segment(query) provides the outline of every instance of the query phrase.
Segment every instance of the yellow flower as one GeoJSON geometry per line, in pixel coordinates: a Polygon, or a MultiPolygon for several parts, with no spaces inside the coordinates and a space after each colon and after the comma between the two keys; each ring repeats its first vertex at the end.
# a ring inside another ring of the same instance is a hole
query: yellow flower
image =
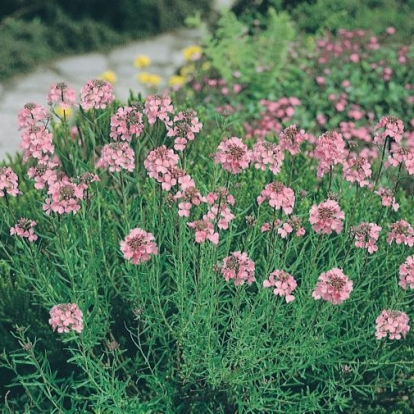
{"type": "Polygon", "coordinates": [[[211,62],[207,62],[209,61],[205,62],[204,62],[201,67],[203,71],[208,71],[211,67],[211,65],[212,67],[211,62]]]}
{"type": "Polygon", "coordinates": [[[184,77],[185,78],[189,75],[193,74],[195,72],[195,68],[194,64],[190,64],[190,65],[183,66],[180,70],[180,75],[184,77]]]}
{"type": "Polygon", "coordinates": [[[185,78],[183,76],[175,75],[173,76],[171,76],[169,80],[169,86],[173,88],[174,89],[178,89],[182,86],[183,86],[185,82],[185,78]]]}
{"type": "Polygon", "coordinates": [[[134,60],[134,66],[138,68],[142,68],[147,67],[151,64],[151,59],[146,55],[138,55],[134,60]]]}
{"type": "Polygon", "coordinates": [[[112,84],[116,83],[117,81],[117,76],[114,71],[109,70],[102,73],[99,77],[99,79],[101,79],[112,84]]]}
{"type": "Polygon", "coordinates": [[[202,52],[202,48],[200,46],[194,45],[192,46],[190,46],[182,50],[182,52],[184,56],[187,61],[194,61],[198,60],[201,56],[202,52]]]}
{"type": "Polygon", "coordinates": [[[56,106],[55,111],[56,115],[60,118],[63,119],[66,115],[66,119],[72,116],[73,112],[73,109],[71,108],[64,109],[60,106],[56,106]]]}
{"type": "Polygon", "coordinates": [[[162,79],[159,75],[155,74],[151,74],[147,72],[143,72],[141,73],[140,73],[136,76],[138,81],[143,84],[144,84],[149,87],[155,87],[157,86],[161,83],[162,79]]]}

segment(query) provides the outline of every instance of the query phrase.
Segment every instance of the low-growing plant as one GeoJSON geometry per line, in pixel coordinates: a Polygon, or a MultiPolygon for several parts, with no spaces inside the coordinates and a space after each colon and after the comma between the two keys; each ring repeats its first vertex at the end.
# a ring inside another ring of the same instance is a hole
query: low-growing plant
{"type": "MultiPolygon", "coordinates": [[[[289,413],[329,413],[350,410],[361,402],[383,401],[385,407],[410,406],[405,397],[412,384],[412,333],[410,327],[414,297],[413,215],[409,199],[401,189],[401,181],[414,173],[414,152],[406,141],[403,121],[392,115],[374,121],[373,134],[359,149],[338,131],[328,130],[316,137],[295,125],[284,126],[278,133],[247,139],[237,122],[199,107],[172,101],[168,95],[132,96],[126,105],[114,100],[112,85],[102,80],[89,80],[79,96],[64,82],[52,85],[47,98],[49,107],[29,102],[19,113],[23,155],[19,168],[6,165],[0,169],[0,204],[4,219],[1,226],[1,281],[10,291],[17,282],[31,312],[40,316],[35,326],[31,318],[3,309],[2,331],[12,330],[15,348],[8,341],[1,355],[1,369],[15,376],[2,397],[5,412],[184,413],[192,412],[289,413]]],[[[296,101],[287,97],[278,107],[289,118],[296,101]]]]}

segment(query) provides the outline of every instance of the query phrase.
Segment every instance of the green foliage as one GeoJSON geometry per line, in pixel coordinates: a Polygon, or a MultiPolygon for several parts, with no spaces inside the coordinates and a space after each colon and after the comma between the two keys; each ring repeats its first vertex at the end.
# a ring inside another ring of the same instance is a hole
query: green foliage
{"type": "Polygon", "coordinates": [[[312,3],[303,2],[291,11],[292,17],[297,24],[299,30],[308,32],[321,34],[324,30],[335,31],[341,28],[350,29],[360,28],[372,30],[375,34],[383,33],[388,26],[394,26],[397,30],[396,36],[400,40],[409,40],[414,35],[414,28],[411,22],[414,16],[413,5],[403,1],[393,0],[371,0],[363,2],[356,0],[349,0],[338,2],[327,0],[318,0],[312,3]]]}
{"type": "Polygon", "coordinates": [[[205,53],[222,78],[230,84],[241,82],[251,85],[254,90],[267,90],[274,82],[285,62],[289,43],[293,39],[294,33],[289,17],[285,13],[278,14],[274,9],[270,9],[267,14],[263,29],[258,28],[253,35],[249,35],[249,28],[244,21],[238,20],[235,14],[229,11],[224,13],[219,19],[217,29],[213,36],[206,40],[205,53]]]}

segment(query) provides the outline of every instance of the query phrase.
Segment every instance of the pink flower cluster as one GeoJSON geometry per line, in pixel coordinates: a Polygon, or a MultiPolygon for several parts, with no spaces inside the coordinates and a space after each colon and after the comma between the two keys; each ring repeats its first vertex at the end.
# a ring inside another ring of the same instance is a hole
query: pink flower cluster
{"type": "Polygon", "coordinates": [[[219,144],[218,148],[214,158],[215,163],[223,165],[223,169],[233,174],[241,173],[244,169],[248,168],[249,164],[251,160],[251,153],[241,139],[236,137],[232,137],[232,138],[225,140],[219,144]]]}
{"type": "Polygon", "coordinates": [[[342,137],[342,135],[334,131],[328,131],[322,135],[317,139],[313,155],[319,162],[318,170],[317,175],[319,179],[326,173],[330,171],[330,168],[339,163],[342,163],[345,157],[345,143],[342,137]]]}
{"type": "Polygon", "coordinates": [[[125,259],[130,260],[132,264],[139,264],[146,261],[150,259],[150,255],[157,255],[158,253],[157,245],[154,241],[155,239],[153,235],[139,228],[134,228],[125,239],[120,242],[120,247],[125,259]]]}
{"type": "Polygon", "coordinates": [[[376,243],[379,238],[379,234],[382,228],[374,223],[362,223],[352,228],[352,232],[355,238],[355,246],[359,248],[363,248],[367,249],[370,254],[375,253],[378,249],[376,243]]]}
{"type": "Polygon", "coordinates": [[[219,236],[218,232],[215,232],[214,227],[211,221],[210,221],[205,215],[202,220],[198,220],[193,222],[186,223],[189,227],[195,230],[195,239],[196,243],[202,243],[208,240],[213,244],[217,245],[219,241],[219,236]]]}
{"type": "Polygon", "coordinates": [[[57,181],[50,185],[47,193],[50,197],[45,200],[45,204],[43,205],[43,209],[48,216],[51,212],[55,212],[59,214],[63,214],[72,212],[74,215],[81,208],[80,203],[84,196],[84,190],[88,187],[84,184],[76,184],[72,182],[65,176],[61,181],[57,181]]]}
{"type": "Polygon", "coordinates": [[[398,202],[397,204],[395,198],[391,189],[384,188],[380,187],[375,193],[381,197],[382,206],[388,207],[392,207],[394,211],[398,211],[399,207],[399,206],[398,202]]]}
{"type": "Polygon", "coordinates": [[[404,263],[399,267],[399,273],[400,277],[399,286],[400,286],[404,289],[411,288],[409,289],[414,289],[414,255],[408,257],[404,263]]]}
{"type": "Polygon", "coordinates": [[[60,106],[61,108],[65,110],[77,104],[77,95],[75,91],[71,88],[64,82],[57,82],[59,83],[52,84],[48,93],[47,98],[48,104],[51,105],[55,104],[60,106]]]}
{"type": "Polygon", "coordinates": [[[255,270],[255,265],[253,261],[249,259],[247,253],[238,251],[231,253],[229,257],[224,258],[222,267],[221,272],[226,281],[234,280],[235,286],[242,285],[246,283],[250,286],[255,280],[254,274],[255,270]]]}
{"type": "Polygon", "coordinates": [[[409,322],[409,318],[406,313],[394,310],[383,310],[376,320],[376,331],[375,335],[378,340],[385,338],[388,334],[389,339],[393,339],[400,340],[403,336],[404,338],[410,329],[409,322]]]}
{"type": "Polygon", "coordinates": [[[39,104],[33,103],[28,103],[18,112],[18,117],[19,129],[23,130],[21,134],[22,139],[20,146],[24,153],[23,161],[25,162],[32,157],[38,160],[47,162],[54,151],[53,139],[53,135],[48,131],[47,127],[50,116],[48,110],[39,104]]]}
{"type": "Polygon", "coordinates": [[[414,244],[414,231],[411,225],[407,221],[403,220],[400,220],[390,225],[390,232],[387,233],[387,243],[390,244],[395,240],[396,244],[402,244],[407,245],[411,248],[414,244]]]}
{"type": "Polygon", "coordinates": [[[280,146],[266,141],[258,141],[254,146],[251,155],[251,160],[254,164],[255,168],[265,171],[268,165],[270,170],[275,175],[279,173],[281,169],[284,157],[283,151],[280,146]]]}
{"type": "Polygon", "coordinates": [[[342,270],[338,268],[333,269],[323,273],[319,276],[318,281],[314,290],[312,294],[312,297],[317,300],[321,298],[335,305],[343,303],[347,299],[348,299],[353,289],[353,282],[349,280],[347,276],[343,274],[342,270]]]}
{"type": "Polygon", "coordinates": [[[343,176],[345,180],[352,183],[357,182],[361,188],[365,186],[370,187],[371,185],[368,179],[372,174],[371,166],[369,162],[365,158],[358,156],[353,156],[343,162],[343,176]]]}
{"type": "Polygon", "coordinates": [[[313,230],[317,233],[330,234],[334,231],[338,234],[342,231],[343,227],[343,221],[345,218],[345,214],[340,208],[339,204],[333,200],[329,199],[323,202],[318,205],[313,205],[310,211],[310,222],[312,225],[313,230]]]}
{"type": "Polygon", "coordinates": [[[35,183],[34,187],[39,190],[43,189],[46,185],[50,187],[53,184],[57,181],[58,177],[55,169],[58,165],[55,163],[49,161],[45,162],[41,162],[39,161],[36,166],[28,168],[28,174],[29,178],[34,179],[35,183]]]}
{"type": "Polygon", "coordinates": [[[109,168],[109,172],[119,172],[125,169],[130,172],[134,171],[135,165],[134,154],[133,150],[127,142],[116,142],[114,143],[108,144],[103,147],[101,152],[101,156],[96,165],[99,168],[109,168]]]}
{"type": "Polygon", "coordinates": [[[174,146],[175,151],[183,151],[186,147],[188,141],[194,140],[196,133],[200,132],[202,125],[197,116],[196,112],[191,110],[192,111],[183,111],[178,113],[173,119],[173,125],[167,127],[168,132],[167,135],[169,137],[175,137],[174,146]]]}
{"type": "Polygon", "coordinates": [[[269,134],[278,134],[283,130],[283,125],[290,121],[295,112],[295,107],[301,105],[301,103],[299,99],[295,97],[283,97],[277,101],[261,100],[259,103],[264,109],[260,119],[257,124],[245,123],[246,138],[255,138],[258,140],[262,140],[269,134]]]}
{"type": "Polygon", "coordinates": [[[391,150],[391,155],[388,159],[384,165],[387,167],[391,166],[397,167],[403,165],[405,169],[409,175],[414,175],[414,148],[404,147],[400,146],[391,150]]]}
{"type": "Polygon", "coordinates": [[[61,304],[55,305],[51,308],[50,313],[50,317],[49,322],[54,332],[56,329],[58,333],[67,333],[71,331],[71,330],[77,333],[81,333],[83,329],[83,313],[76,304],[68,303],[70,304],[61,304]]]}
{"type": "Polygon", "coordinates": [[[177,166],[179,161],[179,156],[171,149],[169,149],[164,145],[150,152],[144,162],[144,166],[146,169],[149,177],[156,179],[158,182],[162,184],[162,188],[168,191],[170,190],[171,186],[177,184],[172,172],[177,166]]]}
{"type": "Polygon", "coordinates": [[[115,99],[113,87],[110,83],[100,79],[93,79],[88,81],[83,87],[81,91],[81,102],[80,104],[83,109],[87,111],[93,108],[96,109],[105,109],[108,105],[112,104],[115,99]]]}
{"type": "Polygon", "coordinates": [[[270,273],[269,278],[263,282],[263,287],[266,288],[270,287],[274,287],[273,293],[280,296],[284,296],[287,303],[292,302],[295,298],[291,293],[297,288],[297,283],[292,275],[282,270],[275,270],[274,272],[270,273]]]}
{"type": "Polygon", "coordinates": [[[167,126],[170,125],[169,114],[173,114],[174,110],[171,99],[168,95],[161,96],[157,95],[148,95],[145,103],[144,114],[148,117],[148,121],[150,125],[156,122],[157,118],[161,121],[167,126]]]}
{"type": "Polygon", "coordinates": [[[137,137],[144,131],[143,114],[135,107],[125,106],[127,107],[120,107],[112,117],[110,122],[111,128],[110,137],[116,141],[120,140],[125,141],[131,141],[133,136],[137,137]]]}
{"type": "Polygon", "coordinates": [[[18,220],[18,221],[15,225],[15,226],[10,228],[10,235],[16,235],[22,238],[27,238],[29,242],[33,242],[37,240],[38,236],[34,233],[34,229],[33,229],[37,224],[34,220],[30,220],[26,218],[22,218],[18,220]]]}
{"type": "Polygon", "coordinates": [[[291,125],[283,130],[278,137],[280,138],[279,142],[281,149],[290,152],[290,154],[294,156],[300,154],[300,144],[306,140],[305,130],[299,130],[295,125],[291,125]]]}
{"type": "Polygon", "coordinates": [[[292,213],[295,201],[295,197],[294,193],[292,189],[284,186],[281,182],[273,182],[266,185],[257,199],[258,204],[261,205],[264,201],[269,200],[269,205],[276,210],[283,210],[284,214],[288,215],[292,213]]]}
{"type": "Polygon", "coordinates": [[[375,127],[375,133],[374,142],[379,145],[383,145],[388,137],[393,138],[395,142],[400,143],[403,137],[404,129],[404,125],[401,120],[393,116],[386,116],[382,117],[375,127]]]}
{"type": "Polygon", "coordinates": [[[278,230],[278,234],[283,238],[287,238],[288,235],[294,232],[295,232],[296,237],[300,237],[304,235],[305,234],[305,230],[303,226],[300,218],[296,216],[290,216],[287,221],[281,225],[281,226],[278,230]]]}
{"type": "Polygon", "coordinates": [[[18,177],[10,167],[0,167],[0,197],[4,197],[7,193],[8,194],[15,197],[21,192],[18,189],[18,177]]]}

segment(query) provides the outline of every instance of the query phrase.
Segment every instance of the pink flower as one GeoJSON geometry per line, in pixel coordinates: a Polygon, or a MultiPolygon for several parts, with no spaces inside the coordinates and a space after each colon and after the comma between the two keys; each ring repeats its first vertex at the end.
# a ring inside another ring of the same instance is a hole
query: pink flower
{"type": "Polygon", "coordinates": [[[8,194],[15,197],[22,193],[18,189],[18,177],[13,171],[10,167],[0,167],[0,197],[4,197],[7,193],[8,194]]]}
{"type": "Polygon", "coordinates": [[[388,28],[387,26],[386,32],[388,35],[392,35],[395,34],[396,30],[394,27],[390,26],[388,28]]]}
{"type": "Polygon", "coordinates": [[[321,298],[335,305],[340,304],[345,300],[348,299],[353,289],[353,282],[349,280],[347,276],[343,274],[342,270],[338,268],[335,268],[324,273],[319,276],[317,284],[312,294],[312,297],[317,300],[321,298]]]}
{"type": "Polygon", "coordinates": [[[193,205],[198,206],[202,202],[202,197],[199,191],[193,186],[187,188],[183,190],[178,191],[174,196],[174,200],[183,200],[178,205],[179,209],[178,214],[182,217],[190,217],[190,211],[193,205]]]}
{"type": "Polygon", "coordinates": [[[357,226],[351,228],[355,238],[355,246],[359,248],[366,248],[370,254],[378,250],[376,243],[379,237],[379,234],[382,228],[374,223],[362,223],[357,226]]]}
{"type": "Polygon", "coordinates": [[[168,137],[175,137],[175,142],[174,149],[178,151],[183,151],[186,146],[188,141],[194,140],[196,133],[200,132],[202,127],[202,123],[198,121],[197,115],[195,111],[187,111],[179,112],[179,114],[173,118],[173,126],[167,126],[168,133],[167,134],[168,137]]]}
{"type": "Polygon", "coordinates": [[[143,116],[137,107],[130,107],[120,107],[117,111],[111,118],[111,128],[110,137],[116,141],[120,140],[127,141],[131,141],[133,136],[138,137],[142,133],[144,129],[143,116]]]}
{"type": "Polygon", "coordinates": [[[397,167],[402,164],[409,175],[414,175],[414,149],[412,148],[403,147],[397,146],[399,147],[391,149],[391,155],[386,162],[385,165],[387,167],[391,165],[397,167]]]}
{"type": "Polygon", "coordinates": [[[402,139],[404,131],[404,126],[403,122],[399,119],[393,116],[386,116],[381,118],[379,122],[374,126],[375,133],[374,142],[379,145],[383,145],[387,137],[394,138],[395,142],[400,143],[402,139]]]}
{"type": "Polygon", "coordinates": [[[253,162],[256,169],[266,170],[266,166],[269,166],[270,171],[272,171],[275,175],[279,173],[281,168],[284,157],[283,151],[280,146],[266,141],[258,141],[254,146],[251,155],[251,161],[253,162]]]}
{"type": "Polygon", "coordinates": [[[96,165],[99,168],[109,168],[109,172],[119,172],[125,169],[130,172],[134,171],[135,166],[134,157],[134,151],[127,142],[116,142],[114,143],[108,144],[103,147],[101,152],[101,156],[96,165]]]}
{"type": "Polygon", "coordinates": [[[37,224],[35,221],[26,219],[27,218],[21,218],[16,224],[15,226],[10,228],[10,235],[16,235],[23,238],[27,238],[29,242],[33,242],[37,240],[38,236],[34,234],[34,230],[33,229],[37,224]]]}
{"type": "Polygon", "coordinates": [[[169,114],[173,114],[174,110],[171,99],[168,95],[161,96],[157,95],[148,95],[146,99],[144,113],[148,117],[148,121],[150,125],[156,122],[157,118],[161,120],[165,125],[170,125],[169,114]]]}
{"type": "Polygon", "coordinates": [[[74,214],[81,208],[80,203],[84,195],[84,190],[88,187],[84,184],[75,184],[65,177],[61,181],[57,181],[50,185],[48,193],[51,197],[46,199],[42,209],[49,215],[52,211],[61,214],[72,212],[74,214]]]}
{"type": "Polygon", "coordinates": [[[319,160],[318,172],[317,173],[318,178],[321,178],[325,173],[329,172],[330,168],[335,165],[344,161],[345,155],[345,143],[342,137],[342,135],[334,131],[328,131],[322,135],[317,139],[315,148],[314,153],[314,157],[319,160]]]}
{"type": "Polygon", "coordinates": [[[78,333],[81,333],[83,329],[83,314],[76,304],[57,304],[59,305],[54,305],[50,311],[50,317],[49,322],[54,332],[57,328],[58,333],[67,333],[71,330],[78,333]]]}
{"type": "Polygon", "coordinates": [[[381,197],[382,205],[382,206],[389,207],[393,206],[392,207],[394,211],[398,211],[399,207],[399,206],[398,202],[397,204],[394,196],[393,198],[393,193],[391,189],[384,188],[380,187],[375,193],[381,197]]]}
{"type": "Polygon", "coordinates": [[[41,124],[33,125],[26,128],[22,133],[22,140],[19,146],[23,149],[24,153],[23,161],[26,162],[30,158],[34,158],[40,161],[46,162],[50,157],[53,153],[55,148],[53,144],[53,136],[51,132],[49,132],[45,125],[41,124]]]}
{"type": "Polygon", "coordinates": [[[411,248],[414,244],[414,230],[408,222],[404,220],[400,220],[390,225],[389,225],[391,229],[389,233],[387,233],[387,243],[391,245],[394,240],[398,244],[402,244],[407,245],[411,248]]]}
{"type": "Polygon", "coordinates": [[[273,182],[266,185],[257,199],[258,204],[261,205],[265,200],[269,200],[269,205],[277,210],[283,209],[284,214],[288,215],[292,213],[295,201],[295,197],[294,193],[292,189],[284,186],[281,182],[273,182]]]}
{"type": "Polygon", "coordinates": [[[296,236],[299,237],[303,236],[305,234],[305,230],[303,226],[302,228],[302,223],[300,218],[296,216],[291,216],[278,230],[278,234],[283,238],[287,238],[287,236],[295,231],[296,236]]]}
{"type": "Polygon", "coordinates": [[[410,329],[409,324],[409,318],[406,313],[394,310],[383,310],[376,320],[376,331],[375,335],[378,340],[388,336],[389,334],[389,339],[393,339],[400,340],[403,336],[404,338],[410,329]]]}
{"type": "Polygon", "coordinates": [[[246,145],[242,142],[240,138],[233,137],[220,143],[214,158],[215,163],[222,164],[224,170],[228,171],[231,173],[236,174],[241,173],[244,169],[248,168],[251,158],[251,154],[246,145]]]}
{"type": "Polygon", "coordinates": [[[176,181],[172,175],[172,171],[178,164],[179,160],[179,156],[171,149],[169,149],[164,145],[150,152],[144,162],[144,167],[146,168],[148,176],[155,179],[162,184],[164,189],[170,189],[172,185],[176,185],[176,181]]]}
{"type": "Polygon", "coordinates": [[[47,100],[49,105],[57,104],[63,109],[67,109],[71,107],[76,105],[77,95],[75,91],[71,88],[64,82],[59,82],[51,85],[50,90],[47,96],[47,100]]]}
{"type": "Polygon", "coordinates": [[[43,189],[46,185],[50,186],[57,181],[57,174],[54,169],[58,166],[56,163],[48,162],[38,162],[37,165],[28,169],[28,174],[29,178],[34,179],[35,183],[34,187],[39,190],[43,189]]]}
{"type": "Polygon", "coordinates": [[[120,242],[121,250],[123,254],[125,259],[130,260],[132,264],[139,264],[146,261],[150,260],[150,254],[157,255],[158,253],[157,246],[154,241],[155,239],[153,235],[139,228],[134,228],[124,240],[120,242]]]}
{"type": "Polygon", "coordinates": [[[310,222],[314,231],[318,233],[330,234],[334,231],[338,234],[342,231],[343,227],[343,221],[345,218],[345,213],[341,211],[339,204],[333,200],[329,199],[323,202],[318,205],[313,205],[310,211],[310,222]]]}
{"type": "Polygon", "coordinates": [[[400,279],[399,284],[403,289],[407,289],[407,287],[411,289],[414,289],[414,255],[408,257],[404,263],[399,267],[399,271],[400,279]]]}
{"type": "Polygon", "coordinates": [[[246,282],[250,286],[255,280],[254,274],[255,270],[255,265],[253,261],[248,258],[247,253],[238,251],[231,253],[231,256],[224,258],[222,267],[221,272],[226,281],[234,280],[235,286],[242,285],[246,282]]]}
{"type": "Polygon", "coordinates": [[[23,108],[18,112],[18,128],[21,129],[36,125],[36,124],[40,123],[44,125],[47,121],[49,113],[48,109],[36,103],[29,103],[25,104],[23,108]]]}
{"type": "Polygon", "coordinates": [[[368,179],[372,175],[371,164],[364,158],[358,156],[354,156],[343,162],[343,177],[349,182],[357,182],[360,187],[370,186],[368,179]]]}
{"type": "Polygon", "coordinates": [[[219,234],[214,231],[214,227],[211,221],[207,217],[203,217],[203,220],[199,220],[194,222],[188,223],[187,224],[189,227],[195,230],[195,239],[196,243],[201,243],[207,240],[216,245],[218,244],[219,240],[219,234]]]}
{"type": "Polygon", "coordinates": [[[306,138],[304,130],[299,130],[295,125],[291,125],[283,130],[280,134],[280,139],[279,143],[282,150],[286,150],[292,154],[292,155],[296,155],[300,153],[300,144],[306,140],[306,138]]]}
{"type": "Polygon", "coordinates": [[[100,79],[95,79],[87,81],[87,82],[81,91],[81,107],[85,110],[89,110],[93,108],[98,109],[104,109],[114,101],[115,97],[114,98],[113,88],[112,84],[100,79]]]}
{"type": "Polygon", "coordinates": [[[270,273],[269,278],[262,283],[264,288],[272,287],[276,287],[273,291],[274,295],[284,296],[287,303],[292,302],[295,298],[291,293],[297,288],[297,283],[292,275],[282,270],[275,270],[274,272],[270,273]]]}

